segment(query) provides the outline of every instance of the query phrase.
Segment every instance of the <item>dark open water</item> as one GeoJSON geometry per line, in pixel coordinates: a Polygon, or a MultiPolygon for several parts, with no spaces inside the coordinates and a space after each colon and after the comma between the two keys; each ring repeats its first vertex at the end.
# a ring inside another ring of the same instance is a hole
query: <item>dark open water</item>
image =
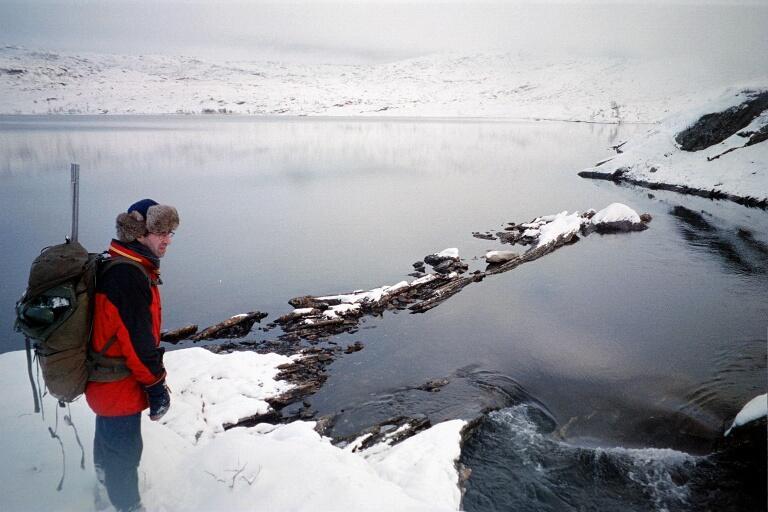
{"type": "MultiPolygon", "coordinates": [[[[470,235],[546,214],[603,207],[616,200],[655,217],[649,230],[639,233],[587,237],[537,261],[472,286],[425,315],[391,314],[366,321],[359,332],[341,337],[339,343],[363,341],[365,350],[338,358],[323,389],[309,400],[319,414],[339,413],[335,434],[342,435],[397,414],[427,414],[433,422],[456,417],[472,418],[487,407],[501,409],[486,417],[467,443],[461,462],[473,468],[464,505],[467,510],[690,510],[714,508],[723,495],[700,504],[691,493],[691,477],[708,462],[704,455],[741,405],[766,388],[766,331],[768,324],[768,213],[731,204],[582,180],[574,173],[611,153],[609,146],[647,127],[489,121],[205,118],[147,117],[0,117],[0,237],[3,253],[0,272],[0,351],[20,349],[22,340],[12,331],[12,305],[23,289],[28,265],[42,246],[60,242],[69,229],[69,162],[81,163],[81,243],[100,251],[112,236],[115,213],[146,196],[178,206],[183,222],[163,264],[165,327],[193,323],[209,325],[241,311],[262,310],[274,318],[288,311],[288,298],[372,288],[406,279],[414,261],[447,247],[458,247],[465,260],[502,246],[470,235]],[[413,389],[429,379],[446,377],[451,383],[436,394],[413,389]]],[[[716,468],[705,477],[718,481],[716,468]]]]}

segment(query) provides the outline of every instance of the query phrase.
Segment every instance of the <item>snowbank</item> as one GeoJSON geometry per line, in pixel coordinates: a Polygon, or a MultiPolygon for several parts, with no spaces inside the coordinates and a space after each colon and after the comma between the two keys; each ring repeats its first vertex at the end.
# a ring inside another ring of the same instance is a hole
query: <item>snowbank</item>
{"type": "Polygon", "coordinates": [[[746,134],[768,129],[768,112],[764,112],[750,124],[721,142],[697,151],[683,151],[675,139],[678,134],[708,114],[723,111],[741,104],[759,91],[768,91],[765,86],[767,79],[762,86],[749,89],[732,88],[716,97],[693,108],[667,118],[640,138],[627,141],[621,148],[622,153],[599,165],[585,170],[579,174],[585,177],[599,177],[632,182],[647,186],[661,185],[682,189],[689,188],[716,197],[720,195],[735,198],[754,198],[756,202],[768,200],[768,142],[755,143],[745,146],[749,138],[746,134]]]}
{"type": "Polygon", "coordinates": [[[763,417],[768,416],[768,394],[762,394],[754,398],[747,403],[736,416],[730,428],[723,435],[728,436],[733,429],[741,426],[763,417]]]}
{"type": "MultiPolygon", "coordinates": [[[[296,422],[277,426],[262,424],[252,428],[223,429],[221,425],[264,408],[263,398],[287,388],[287,384],[274,381],[276,366],[289,359],[281,356],[246,353],[216,355],[199,348],[172,351],[165,355],[172,394],[172,410],[160,423],[143,418],[144,453],[140,470],[141,491],[146,508],[153,511],[268,510],[457,510],[459,506],[458,474],[453,464],[459,455],[460,432],[465,423],[459,419],[439,424],[393,447],[377,445],[359,454],[336,447],[313,430],[314,422],[296,422]]],[[[44,397],[45,418],[32,413],[32,399],[23,351],[0,354],[0,415],[3,427],[0,445],[4,467],[0,490],[4,511],[62,510],[93,511],[94,477],[91,454],[94,417],[83,398],[60,410],[49,396],[44,397]],[[64,469],[66,473],[61,492],[55,490],[64,469]],[[48,426],[58,433],[62,444],[49,434],[48,426]],[[82,467],[78,438],[83,446],[82,467]],[[78,433],[64,418],[67,414],[78,433]]]]}

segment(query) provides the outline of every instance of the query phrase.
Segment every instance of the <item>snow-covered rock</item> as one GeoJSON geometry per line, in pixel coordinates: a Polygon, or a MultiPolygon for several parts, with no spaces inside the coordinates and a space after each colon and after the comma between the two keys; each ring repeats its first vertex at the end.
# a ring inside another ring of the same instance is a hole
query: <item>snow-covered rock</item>
{"type": "Polygon", "coordinates": [[[517,252],[511,251],[501,251],[497,250],[495,251],[489,251],[485,254],[485,258],[487,263],[502,263],[513,259],[519,256],[517,252]]]}
{"type": "Polygon", "coordinates": [[[603,232],[612,231],[620,231],[624,232],[629,231],[643,230],[648,227],[642,222],[639,214],[631,208],[621,203],[613,203],[593,215],[589,222],[593,226],[599,231],[603,232]]]}
{"type": "Polygon", "coordinates": [[[567,212],[562,212],[538,228],[540,233],[538,237],[537,247],[542,247],[555,241],[559,238],[568,238],[579,233],[585,218],[582,218],[577,211],[569,215],[567,212]]]}

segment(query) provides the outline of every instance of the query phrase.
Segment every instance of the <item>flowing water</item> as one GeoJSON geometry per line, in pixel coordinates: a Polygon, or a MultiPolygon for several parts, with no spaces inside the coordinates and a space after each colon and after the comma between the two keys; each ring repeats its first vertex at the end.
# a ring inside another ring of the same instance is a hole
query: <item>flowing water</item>
{"type": "MultiPolygon", "coordinates": [[[[766,388],[766,329],[768,325],[768,213],[736,205],[580,179],[574,173],[611,154],[610,146],[649,127],[475,120],[347,119],[135,116],[131,117],[0,117],[0,232],[4,256],[0,265],[0,351],[19,350],[23,342],[12,330],[12,305],[25,286],[27,267],[41,247],[62,241],[69,229],[69,162],[81,164],[80,241],[92,250],[103,249],[113,234],[115,214],[143,196],[179,207],[182,223],[163,263],[164,324],[169,329],[193,322],[206,326],[239,312],[261,310],[275,318],[290,310],[289,298],[373,288],[407,279],[413,262],[448,247],[456,247],[474,269],[485,250],[505,248],[496,241],[473,238],[471,232],[499,231],[508,222],[525,222],[536,216],[623,203],[654,216],[647,232],[588,236],[541,259],[471,286],[427,314],[389,313],[365,320],[358,332],[337,337],[339,345],[361,340],[365,350],[337,358],[324,387],[308,400],[318,415],[337,414],[334,435],[346,435],[393,416],[425,414],[433,423],[447,418],[474,418],[489,410],[467,441],[461,462],[472,469],[463,506],[468,510],[690,510],[713,507],[724,495],[699,503],[693,490],[721,476],[705,456],[740,406],[766,388]],[[450,381],[437,393],[417,388],[435,377],[450,381]]],[[[737,486],[720,483],[727,492],[739,494],[737,486]]]]}

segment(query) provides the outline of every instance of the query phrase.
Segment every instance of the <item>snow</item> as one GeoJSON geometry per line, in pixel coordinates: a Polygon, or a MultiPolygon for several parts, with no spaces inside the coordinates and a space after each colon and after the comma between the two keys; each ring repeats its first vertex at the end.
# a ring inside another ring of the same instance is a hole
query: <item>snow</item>
{"type": "MultiPolygon", "coordinates": [[[[147,510],[169,511],[250,510],[255,508],[267,510],[458,510],[460,500],[455,462],[459,456],[460,433],[466,422],[456,420],[441,423],[395,446],[375,445],[368,450],[354,453],[337,447],[314,431],[314,422],[298,421],[283,425],[260,424],[250,428],[219,429],[223,421],[258,410],[260,399],[289,385],[273,381],[275,366],[288,358],[244,352],[216,355],[196,347],[166,353],[172,399],[172,409],[161,422],[152,422],[143,414],[144,452],[139,470],[142,499],[147,510]],[[195,442],[195,433],[202,427],[205,433],[195,442]]],[[[59,409],[51,397],[44,397],[45,419],[33,413],[24,351],[0,354],[0,415],[3,427],[0,445],[5,473],[0,483],[4,511],[51,510],[94,511],[93,492],[95,480],[91,456],[94,416],[82,398],[71,404],[70,409],[59,409]],[[62,473],[62,449],[47,431],[56,424],[66,454],[64,486],[60,492],[55,489],[62,473]],[[73,428],[62,419],[63,414],[70,414],[85,453],[84,469],[80,467],[81,454],[73,428]]]]}
{"type": "Polygon", "coordinates": [[[723,434],[727,437],[734,428],[739,427],[763,417],[768,416],[768,394],[763,394],[755,397],[746,404],[736,416],[730,428],[723,434]]]}
{"type": "Polygon", "coordinates": [[[595,225],[606,223],[622,222],[626,221],[635,224],[637,224],[641,222],[640,216],[636,211],[621,203],[613,203],[596,213],[591,219],[591,223],[595,225]]]}
{"type": "MultiPolygon", "coordinates": [[[[744,101],[749,97],[741,87],[734,87],[702,101],[698,105],[663,119],[659,125],[649,130],[644,136],[630,140],[622,148],[623,153],[619,154],[605,164],[584,170],[609,174],[621,169],[627,170],[621,177],[648,182],[691,187],[708,191],[713,190],[741,197],[751,196],[760,200],[768,199],[768,143],[764,142],[744,147],[747,139],[736,134],[723,141],[703,150],[690,152],[681,150],[674,139],[677,134],[694,123],[705,114],[723,111],[744,101]],[[732,148],[740,148],[725,154],[721,153],[732,148]],[[723,155],[718,158],[709,160],[716,155],[723,155]]],[[[768,114],[764,113],[743,130],[755,130],[768,124],[768,114]]],[[[758,87],[750,88],[754,91],[766,90],[767,79],[758,87]]]]}
{"type": "Polygon", "coordinates": [[[176,356],[177,351],[168,353],[163,359],[168,373],[167,384],[174,392],[173,407],[160,422],[192,443],[202,437],[207,438],[224,431],[224,426],[254,415],[267,413],[270,409],[265,399],[286,392],[293,386],[281,381],[274,381],[279,365],[291,363],[294,358],[273,354],[258,354],[250,352],[240,352],[228,354],[216,354],[201,348],[190,348],[183,351],[183,357],[176,356]]]}
{"type": "Polygon", "coordinates": [[[323,311],[323,315],[329,318],[339,318],[340,316],[344,316],[351,313],[355,313],[360,312],[361,306],[358,302],[354,304],[343,304],[332,306],[328,310],[323,311]]]}
{"type": "Polygon", "coordinates": [[[736,76],[727,70],[699,65],[694,59],[676,59],[666,54],[656,59],[623,57],[521,55],[517,52],[489,51],[470,53],[443,53],[376,65],[295,64],[279,62],[246,62],[208,61],[194,58],[151,55],[121,55],[39,50],[8,46],[0,48],[0,69],[13,71],[0,74],[0,113],[153,114],[219,112],[266,115],[496,117],[524,119],[549,119],[607,122],[656,122],[670,111],[695,104],[696,100],[739,81],[764,81],[766,69],[747,70],[736,76]]]}
{"type": "Polygon", "coordinates": [[[570,235],[576,234],[580,231],[584,218],[580,216],[578,212],[568,215],[566,211],[555,216],[553,220],[543,225],[539,229],[540,233],[538,238],[537,247],[541,247],[555,241],[559,238],[566,237],[570,235]]]}
{"type": "Polygon", "coordinates": [[[447,248],[434,255],[441,258],[449,258],[458,259],[459,257],[459,252],[458,248],[447,248]]]}
{"type": "Polygon", "coordinates": [[[485,254],[485,258],[488,263],[500,263],[508,261],[518,256],[517,252],[511,251],[499,251],[495,250],[493,251],[489,251],[485,254]]]}

